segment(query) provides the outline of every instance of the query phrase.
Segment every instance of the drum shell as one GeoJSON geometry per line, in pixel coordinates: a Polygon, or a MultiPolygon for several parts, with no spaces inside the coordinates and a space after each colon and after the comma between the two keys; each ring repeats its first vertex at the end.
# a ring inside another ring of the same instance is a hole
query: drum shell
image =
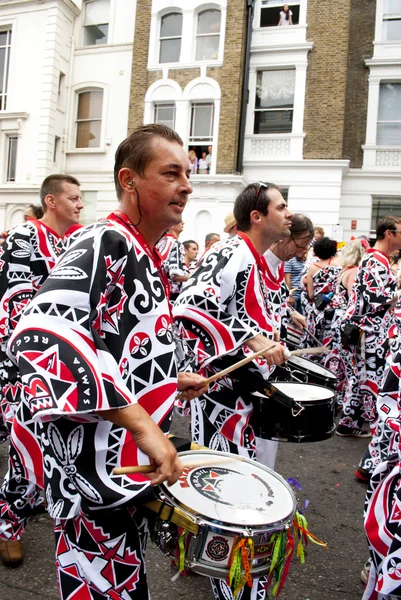
{"type": "MultiPolygon", "coordinates": [[[[304,410],[296,412],[281,402],[275,402],[274,395],[270,398],[254,398],[253,403],[254,408],[251,421],[256,436],[261,438],[285,442],[302,443],[322,441],[331,438],[335,431],[335,417],[336,409],[334,393],[330,399],[307,401],[301,401],[294,397],[294,401],[304,410]]],[[[275,382],[279,383],[289,383],[287,382],[275,382]]]]}
{"type": "MultiPolygon", "coordinates": [[[[259,471],[266,471],[274,477],[276,489],[285,487],[289,505],[288,510],[276,521],[261,525],[248,525],[232,523],[219,522],[199,514],[193,509],[179,502],[172,489],[162,485],[159,498],[169,506],[177,508],[199,526],[197,535],[188,531],[185,535],[185,567],[201,575],[219,578],[226,580],[229,573],[229,564],[232,548],[240,537],[252,539],[255,550],[254,558],[251,565],[251,572],[253,577],[259,577],[269,573],[274,543],[272,537],[274,533],[283,531],[291,527],[296,507],[296,500],[292,490],[286,481],[276,473],[254,461],[241,457],[241,461],[249,463],[259,471]]],[[[170,522],[162,522],[156,518],[155,529],[152,536],[163,552],[176,559],[179,535],[178,526],[170,522]],[[160,531],[163,539],[170,539],[171,544],[158,543],[157,536],[160,531]]],[[[189,451],[178,455],[191,455],[189,451]]],[[[216,455],[223,453],[208,451],[216,455]]],[[[232,456],[224,452],[223,457],[232,456]]]]}
{"type": "Polygon", "coordinates": [[[324,373],[313,371],[314,363],[306,359],[302,359],[306,366],[295,364],[290,359],[282,365],[274,370],[271,381],[283,382],[288,381],[296,381],[300,383],[307,383],[313,385],[318,385],[336,391],[337,383],[337,379],[331,373],[325,376],[324,373]]]}

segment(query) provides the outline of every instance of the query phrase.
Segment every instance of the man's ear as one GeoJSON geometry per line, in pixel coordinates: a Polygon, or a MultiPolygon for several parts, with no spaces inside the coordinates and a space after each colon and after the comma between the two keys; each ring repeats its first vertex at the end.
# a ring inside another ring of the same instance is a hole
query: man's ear
{"type": "Polygon", "coordinates": [[[47,194],[44,199],[44,202],[48,209],[49,208],[53,208],[54,210],[56,203],[56,197],[52,194],[47,194]]]}
{"type": "Polygon", "coordinates": [[[131,169],[127,167],[122,167],[118,174],[118,178],[120,185],[125,191],[132,192],[136,191],[136,182],[137,174],[131,169]]]}

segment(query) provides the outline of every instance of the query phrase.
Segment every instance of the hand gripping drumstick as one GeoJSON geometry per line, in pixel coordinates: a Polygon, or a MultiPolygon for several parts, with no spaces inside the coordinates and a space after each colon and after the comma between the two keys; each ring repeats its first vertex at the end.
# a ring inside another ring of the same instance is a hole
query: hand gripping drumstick
{"type": "MultiPolygon", "coordinates": [[[[140,465],[136,466],[118,467],[113,469],[113,475],[136,474],[143,474],[150,473],[154,472],[156,468],[155,465],[140,465]]],[[[228,462],[227,458],[220,458],[210,457],[210,459],[206,458],[205,459],[188,464],[184,465],[184,469],[193,469],[199,467],[203,467],[207,465],[215,466],[219,464],[225,464],[228,462]]],[[[232,460],[241,460],[241,456],[237,458],[231,457],[232,460]]]]}
{"type": "MultiPolygon", "coordinates": [[[[206,379],[203,385],[208,385],[232,372],[250,362],[276,346],[274,344],[250,355],[240,361],[221,371],[206,379]]],[[[310,354],[323,354],[329,352],[329,349],[325,346],[321,346],[319,347],[307,348],[295,350],[290,352],[286,349],[287,351],[285,360],[288,360],[292,356],[300,356],[310,354]]],[[[182,398],[182,393],[180,393],[176,396],[176,400],[182,398]]]]}

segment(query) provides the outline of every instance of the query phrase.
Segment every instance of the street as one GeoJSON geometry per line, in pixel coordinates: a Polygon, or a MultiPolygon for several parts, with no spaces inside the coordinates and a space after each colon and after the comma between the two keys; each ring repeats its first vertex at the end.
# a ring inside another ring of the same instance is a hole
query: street
{"type": "MultiPolygon", "coordinates": [[[[354,472],[367,441],[335,436],[329,440],[312,444],[280,444],[275,470],[285,478],[294,477],[302,486],[302,492],[296,492],[302,508],[307,499],[309,503],[306,514],[310,531],[329,546],[327,550],[316,545],[309,544],[304,565],[299,564],[294,556],[288,579],[280,596],[281,600],[359,600],[363,592],[363,585],[360,580],[360,572],[368,556],[368,552],[363,530],[362,517],[365,486],[355,481],[354,472]]],[[[58,596],[54,567],[52,522],[46,514],[34,517],[26,529],[23,540],[25,557],[21,567],[11,568],[0,565],[0,600],[13,600],[18,597],[24,600],[57,600],[58,596]]],[[[169,598],[181,598],[201,600],[211,599],[212,595],[208,578],[196,575],[190,575],[171,582],[175,572],[171,567],[169,559],[163,556],[160,550],[150,543],[148,548],[147,568],[152,600],[165,600],[169,598]]],[[[176,416],[172,429],[181,435],[187,430],[186,421],[176,416]]],[[[0,472],[4,474],[6,466],[7,447],[3,444],[0,448],[0,472]]]]}

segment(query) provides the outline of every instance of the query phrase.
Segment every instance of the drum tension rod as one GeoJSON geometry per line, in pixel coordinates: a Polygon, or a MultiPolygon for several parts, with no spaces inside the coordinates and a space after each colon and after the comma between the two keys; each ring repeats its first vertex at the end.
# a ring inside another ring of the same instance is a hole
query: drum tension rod
{"type": "Polygon", "coordinates": [[[299,410],[297,413],[294,413],[294,408],[291,409],[292,413],[292,415],[294,418],[300,415],[305,409],[306,408],[298,404],[299,410]]]}

